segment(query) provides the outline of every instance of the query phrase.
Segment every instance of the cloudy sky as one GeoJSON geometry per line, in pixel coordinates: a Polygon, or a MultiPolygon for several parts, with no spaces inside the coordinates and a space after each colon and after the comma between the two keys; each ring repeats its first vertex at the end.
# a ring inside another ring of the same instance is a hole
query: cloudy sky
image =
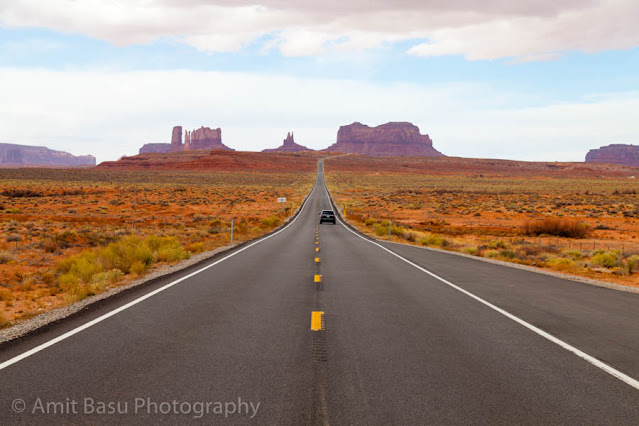
{"type": "Polygon", "coordinates": [[[46,146],[79,154],[93,153],[101,162],[136,153],[142,143],[170,141],[172,125],[222,127],[223,143],[238,150],[258,150],[279,145],[288,131],[294,131],[297,142],[318,150],[334,142],[338,127],[356,121],[375,126],[389,121],[411,121],[432,137],[436,148],[447,155],[528,160],[581,161],[589,149],[612,143],[639,143],[639,2],[632,0],[295,0],[0,0],[0,142],[46,146]]]}

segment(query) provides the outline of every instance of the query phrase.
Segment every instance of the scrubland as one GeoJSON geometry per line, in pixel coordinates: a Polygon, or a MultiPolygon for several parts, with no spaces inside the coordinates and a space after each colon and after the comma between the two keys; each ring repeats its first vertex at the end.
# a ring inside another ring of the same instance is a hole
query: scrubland
{"type": "Polygon", "coordinates": [[[591,169],[584,165],[549,168],[528,163],[515,167],[507,162],[492,168],[484,160],[475,171],[467,160],[460,161],[461,167],[457,170],[453,159],[435,160],[411,160],[411,170],[407,172],[398,159],[379,159],[336,158],[326,161],[327,184],[336,202],[345,212],[346,219],[363,232],[381,239],[387,239],[390,231],[392,241],[432,247],[516,263],[633,286],[639,286],[639,185],[633,176],[637,169],[596,166],[591,169]]]}
{"type": "Polygon", "coordinates": [[[12,169],[0,171],[0,328],[37,314],[129,282],[164,264],[177,262],[199,252],[207,251],[230,244],[232,220],[234,241],[239,242],[258,237],[277,227],[301,202],[312,186],[314,178],[313,172],[159,172],[91,169],[83,170],[12,169]],[[288,203],[277,203],[277,197],[287,197],[288,203]]]}

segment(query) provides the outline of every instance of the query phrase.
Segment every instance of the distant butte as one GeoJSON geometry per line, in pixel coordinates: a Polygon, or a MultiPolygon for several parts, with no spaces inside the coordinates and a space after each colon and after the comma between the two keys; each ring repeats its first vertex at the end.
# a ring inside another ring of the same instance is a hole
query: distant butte
{"type": "Polygon", "coordinates": [[[624,144],[612,144],[610,145],[601,147],[598,149],[593,149],[588,152],[585,159],[586,163],[604,163],[615,164],[633,167],[639,167],[639,146],[624,144]]]}
{"type": "Polygon", "coordinates": [[[190,131],[184,131],[184,144],[182,140],[182,126],[174,126],[172,132],[171,143],[149,143],[142,146],[139,151],[140,154],[147,153],[163,153],[196,150],[211,150],[220,149],[234,151],[222,143],[220,128],[213,129],[203,126],[198,129],[190,131]]]}
{"type": "Polygon", "coordinates": [[[312,150],[304,146],[297,144],[294,140],[294,136],[292,132],[289,132],[284,140],[282,145],[280,147],[273,149],[266,149],[261,152],[267,153],[278,152],[295,152],[312,151],[312,150]]]}
{"type": "Polygon", "coordinates": [[[96,162],[95,157],[91,155],[75,156],[67,152],[52,150],[48,148],[40,146],[34,146],[0,143],[0,166],[95,166],[96,162]]]}
{"type": "Polygon", "coordinates": [[[432,141],[428,135],[422,135],[417,126],[407,122],[390,122],[376,127],[372,127],[356,122],[349,125],[341,126],[338,131],[336,143],[330,146],[326,151],[335,152],[353,153],[371,156],[445,156],[433,147],[432,141]]]}

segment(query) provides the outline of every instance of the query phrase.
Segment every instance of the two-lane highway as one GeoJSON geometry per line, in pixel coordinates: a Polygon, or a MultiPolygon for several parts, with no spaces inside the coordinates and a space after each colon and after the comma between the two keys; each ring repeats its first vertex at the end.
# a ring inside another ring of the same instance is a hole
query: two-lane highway
{"type": "Polygon", "coordinates": [[[639,295],[618,292],[414,247],[368,241],[340,223],[317,225],[318,211],[331,207],[320,166],[316,185],[296,219],[282,230],[254,244],[246,246],[89,310],[31,337],[0,347],[0,424],[91,423],[154,423],[361,424],[639,424],[639,390],[631,384],[639,375],[639,295]],[[98,403],[119,403],[120,413],[97,414],[98,403]],[[312,312],[324,312],[321,323],[312,330],[312,312]],[[597,360],[625,376],[620,378],[598,365],[597,360]],[[585,359],[566,347],[577,349],[593,359],[585,359]],[[550,333],[560,344],[534,330],[550,333]]]}

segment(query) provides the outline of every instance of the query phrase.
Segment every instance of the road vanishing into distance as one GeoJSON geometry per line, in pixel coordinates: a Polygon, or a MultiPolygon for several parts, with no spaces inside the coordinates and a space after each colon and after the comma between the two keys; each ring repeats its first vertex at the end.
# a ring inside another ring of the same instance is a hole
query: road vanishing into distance
{"type": "Polygon", "coordinates": [[[145,286],[121,294],[31,336],[0,346],[0,424],[152,424],[215,423],[372,425],[457,424],[639,424],[639,322],[639,296],[417,247],[371,241],[341,223],[317,225],[318,212],[331,207],[320,164],[316,184],[297,217],[280,231],[145,286]]]}

